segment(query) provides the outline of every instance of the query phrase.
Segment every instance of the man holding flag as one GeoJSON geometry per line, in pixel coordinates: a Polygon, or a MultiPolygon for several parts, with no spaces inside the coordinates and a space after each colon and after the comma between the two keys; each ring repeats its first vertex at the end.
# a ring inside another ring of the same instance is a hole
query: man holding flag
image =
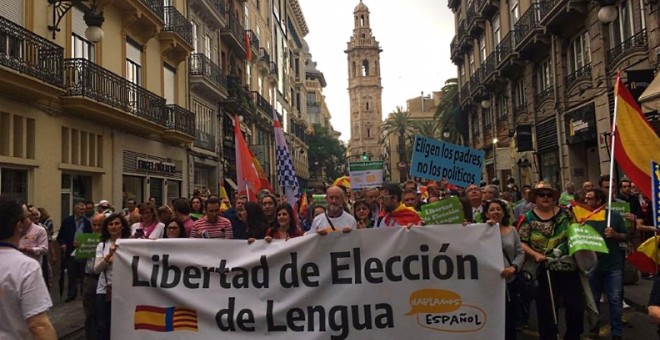
{"type": "Polygon", "coordinates": [[[414,209],[401,203],[402,190],[397,184],[386,184],[381,188],[380,195],[380,199],[382,203],[382,208],[381,213],[375,225],[376,228],[387,227],[409,227],[415,225],[420,225],[421,221],[420,217],[414,209]]]}

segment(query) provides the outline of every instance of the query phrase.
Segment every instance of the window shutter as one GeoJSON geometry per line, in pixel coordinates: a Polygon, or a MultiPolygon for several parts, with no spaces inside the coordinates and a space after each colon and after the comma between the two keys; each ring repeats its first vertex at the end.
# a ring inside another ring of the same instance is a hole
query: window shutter
{"type": "Polygon", "coordinates": [[[2,6],[0,6],[0,16],[1,16],[19,25],[24,26],[24,0],[2,0],[2,6]]]}

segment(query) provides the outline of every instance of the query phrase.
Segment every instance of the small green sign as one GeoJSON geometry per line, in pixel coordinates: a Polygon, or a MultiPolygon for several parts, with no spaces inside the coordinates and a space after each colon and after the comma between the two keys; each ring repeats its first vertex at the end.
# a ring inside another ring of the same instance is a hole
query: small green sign
{"type": "Polygon", "coordinates": [[[603,238],[597,231],[587,224],[572,223],[568,228],[568,235],[569,255],[571,256],[578,251],[587,250],[604,253],[610,253],[603,238]]]}
{"type": "Polygon", "coordinates": [[[630,213],[630,204],[627,202],[612,202],[610,206],[610,209],[620,214],[624,220],[625,224],[627,228],[631,229],[633,226],[631,222],[625,219],[625,215],[629,213],[630,213]]]}
{"type": "Polygon", "coordinates": [[[312,197],[313,197],[314,205],[317,206],[322,206],[327,208],[326,197],[326,195],[324,194],[313,194],[312,197]]]}
{"type": "Polygon", "coordinates": [[[100,241],[100,234],[94,233],[75,233],[75,239],[79,244],[75,251],[75,259],[81,259],[94,258],[96,255],[96,248],[100,241]]]}
{"type": "Polygon", "coordinates": [[[463,207],[458,197],[453,196],[433,203],[427,204],[422,206],[421,216],[426,225],[445,224],[458,224],[463,223],[464,219],[463,207]]]}

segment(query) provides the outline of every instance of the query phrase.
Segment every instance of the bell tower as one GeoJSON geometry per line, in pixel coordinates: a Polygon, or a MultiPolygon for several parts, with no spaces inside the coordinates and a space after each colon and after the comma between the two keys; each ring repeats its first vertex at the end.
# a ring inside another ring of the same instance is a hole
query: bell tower
{"type": "Polygon", "coordinates": [[[381,100],[382,90],[380,72],[380,54],[382,50],[372,33],[370,26],[369,9],[361,0],[354,10],[354,30],[346,49],[348,64],[348,89],[350,100],[350,112],[351,138],[349,143],[348,154],[352,160],[362,160],[361,156],[366,153],[370,160],[382,160],[382,147],[379,143],[380,134],[379,132],[382,121],[382,105],[381,100]]]}

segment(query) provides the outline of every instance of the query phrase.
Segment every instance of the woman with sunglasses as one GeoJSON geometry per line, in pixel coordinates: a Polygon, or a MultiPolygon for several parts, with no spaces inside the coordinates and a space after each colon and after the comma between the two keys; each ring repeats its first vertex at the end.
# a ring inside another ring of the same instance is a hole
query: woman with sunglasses
{"type": "Polygon", "coordinates": [[[484,221],[491,225],[498,224],[502,243],[502,249],[504,257],[504,268],[501,275],[506,281],[505,326],[505,340],[516,340],[516,322],[519,303],[518,304],[519,283],[517,279],[517,274],[524,262],[525,254],[520,241],[520,237],[516,229],[511,226],[508,205],[503,201],[499,199],[493,199],[485,202],[483,210],[485,212],[484,221]]]}
{"type": "Polygon", "coordinates": [[[523,248],[526,254],[534,260],[539,266],[537,273],[538,284],[536,302],[540,339],[556,339],[558,333],[557,306],[558,296],[564,299],[565,307],[566,332],[564,338],[568,340],[574,339],[579,340],[583,330],[583,320],[585,307],[584,294],[576,262],[568,251],[568,228],[571,218],[567,212],[556,205],[560,193],[548,183],[540,181],[529,194],[529,200],[536,206],[524,215],[524,219],[520,223],[519,232],[523,248]]]}

